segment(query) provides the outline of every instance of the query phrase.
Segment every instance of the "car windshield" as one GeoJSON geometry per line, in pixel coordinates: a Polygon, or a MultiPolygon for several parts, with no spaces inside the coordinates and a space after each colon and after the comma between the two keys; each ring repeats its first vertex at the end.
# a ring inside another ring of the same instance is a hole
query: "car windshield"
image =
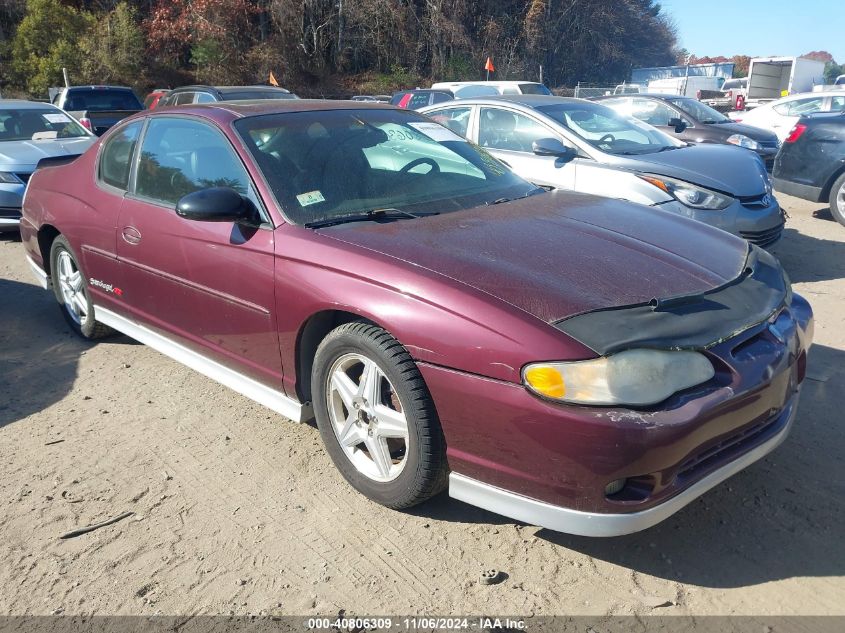
{"type": "Polygon", "coordinates": [[[86,130],[67,114],[56,108],[27,109],[6,109],[0,110],[0,142],[34,140],[47,140],[60,138],[64,139],[91,136],[86,130]]]}
{"type": "Polygon", "coordinates": [[[674,105],[692,117],[705,124],[731,123],[731,121],[728,117],[714,109],[699,101],[687,98],[672,98],[670,97],[666,100],[674,105]]]}
{"type": "Polygon", "coordinates": [[[449,212],[515,199],[543,191],[512,173],[499,161],[445,127],[413,112],[385,109],[290,112],[242,118],[234,126],[245,141],[288,219],[297,224],[312,224],[375,213],[411,218],[420,215],[449,212]]]}
{"type": "Polygon", "coordinates": [[[615,155],[625,155],[648,154],[684,146],[682,142],[676,140],[647,124],[636,119],[623,116],[610,108],[596,103],[577,101],[537,107],[538,111],[551,118],[586,142],[603,152],[615,155]]]}
{"type": "Polygon", "coordinates": [[[127,110],[136,111],[143,109],[142,105],[134,93],[129,90],[101,88],[79,90],[69,90],[63,109],[70,111],[78,111],[85,110],[94,112],[95,111],[127,110]]]}

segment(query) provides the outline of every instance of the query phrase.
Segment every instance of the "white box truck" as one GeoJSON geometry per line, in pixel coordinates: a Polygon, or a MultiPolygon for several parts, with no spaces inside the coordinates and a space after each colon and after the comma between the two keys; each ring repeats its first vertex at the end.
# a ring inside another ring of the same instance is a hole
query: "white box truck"
{"type": "Polygon", "coordinates": [[[824,62],[802,57],[769,57],[751,59],[749,67],[748,86],[745,107],[750,109],[791,94],[811,92],[814,86],[824,84],[824,62]]]}

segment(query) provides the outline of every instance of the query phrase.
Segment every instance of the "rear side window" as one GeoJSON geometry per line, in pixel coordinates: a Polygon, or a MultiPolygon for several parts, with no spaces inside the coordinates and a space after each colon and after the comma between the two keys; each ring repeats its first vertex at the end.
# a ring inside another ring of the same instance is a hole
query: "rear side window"
{"type": "Polygon", "coordinates": [[[104,183],[123,190],[128,188],[131,161],[142,125],[141,120],[125,126],[117,133],[112,135],[105,144],[100,158],[99,171],[100,180],[104,183]]]}
{"type": "Polygon", "coordinates": [[[136,180],[136,194],[152,200],[172,205],[185,195],[201,189],[213,187],[229,187],[247,196],[250,188],[248,174],[229,143],[220,132],[206,124],[184,119],[153,118],[148,127],[142,144],[136,180]]]}
{"type": "Polygon", "coordinates": [[[455,107],[429,112],[428,116],[435,121],[449,128],[461,136],[466,138],[468,135],[468,127],[471,111],[471,107],[455,107]]]}
{"type": "Polygon", "coordinates": [[[201,104],[212,103],[217,100],[209,93],[199,92],[196,96],[194,103],[201,104]]]}
{"type": "Polygon", "coordinates": [[[428,105],[431,97],[431,93],[414,93],[406,107],[410,109],[416,109],[424,107],[428,105]]]}

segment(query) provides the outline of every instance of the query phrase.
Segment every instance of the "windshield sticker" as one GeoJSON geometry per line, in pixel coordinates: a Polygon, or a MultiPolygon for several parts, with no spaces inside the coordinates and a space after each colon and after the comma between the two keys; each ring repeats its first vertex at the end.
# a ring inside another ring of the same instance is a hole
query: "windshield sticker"
{"type": "Polygon", "coordinates": [[[47,131],[37,132],[32,135],[31,140],[35,141],[44,140],[55,140],[58,136],[58,131],[53,130],[51,131],[47,131]]]}
{"type": "Polygon", "coordinates": [[[43,118],[50,123],[70,123],[71,121],[70,117],[62,113],[49,113],[45,114],[42,114],[43,118]]]}
{"type": "Polygon", "coordinates": [[[410,122],[407,124],[431,139],[437,142],[457,141],[466,142],[466,140],[451,130],[435,122],[410,122]]]}
{"type": "Polygon", "coordinates": [[[322,194],[319,190],[315,190],[297,195],[297,199],[300,205],[304,207],[307,206],[323,202],[326,201],[322,194]]]}

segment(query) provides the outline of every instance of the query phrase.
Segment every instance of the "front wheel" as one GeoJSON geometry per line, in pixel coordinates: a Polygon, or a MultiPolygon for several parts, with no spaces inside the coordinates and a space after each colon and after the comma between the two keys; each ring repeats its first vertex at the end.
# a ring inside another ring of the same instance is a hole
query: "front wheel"
{"type": "Polygon", "coordinates": [[[56,298],[63,316],[72,329],[83,338],[94,339],[109,335],[114,331],[110,328],[97,322],[94,317],[94,308],[87,289],[87,280],[79,266],[77,259],[65,237],[60,235],[54,241],[51,247],[50,256],[52,282],[56,298]]]}
{"type": "Polygon", "coordinates": [[[840,224],[845,225],[845,172],[835,182],[831,189],[829,201],[831,212],[833,216],[840,224]]]}
{"type": "Polygon", "coordinates": [[[340,326],[328,334],[317,350],[312,375],[312,390],[316,419],[324,444],[336,467],[352,486],[372,500],[394,509],[406,508],[426,500],[444,488],[446,483],[445,443],[430,394],[416,365],[402,345],[382,329],[368,323],[354,322],[340,326]]]}

